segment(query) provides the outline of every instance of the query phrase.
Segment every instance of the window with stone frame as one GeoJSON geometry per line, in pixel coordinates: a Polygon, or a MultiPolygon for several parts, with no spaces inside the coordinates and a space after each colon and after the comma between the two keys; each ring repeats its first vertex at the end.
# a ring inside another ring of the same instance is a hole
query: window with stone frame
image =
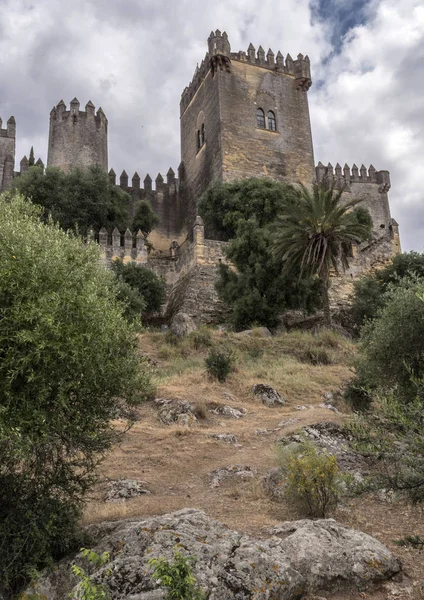
{"type": "Polygon", "coordinates": [[[276,131],[276,120],[275,113],[272,111],[268,111],[267,118],[268,129],[272,131],[276,131]]]}
{"type": "Polygon", "coordinates": [[[205,142],[205,127],[204,122],[199,129],[197,131],[197,150],[199,151],[201,149],[205,142]]]}
{"type": "Polygon", "coordinates": [[[264,129],[266,128],[265,123],[265,114],[262,108],[258,108],[256,113],[257,127],[260,128],[264,129]]]}

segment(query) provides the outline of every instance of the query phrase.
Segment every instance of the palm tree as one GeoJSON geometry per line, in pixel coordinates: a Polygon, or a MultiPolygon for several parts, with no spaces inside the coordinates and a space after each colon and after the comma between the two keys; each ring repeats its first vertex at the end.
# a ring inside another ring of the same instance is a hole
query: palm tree
{"type": "Polygon", "coordinates": [[[294,190],[276,221],[274,234],[273,251],[276,257],[281,260],[285,271],[300,271],[300,277],[317,275],[321,282],[321,293],[326,327],[331,327],[329,295],[330,271],[332,267],[338,275],[340,267],[344,270],[349,267],[349,259],[351,255],[352,243],[359,243],[370,237],[372,222],[369,212],[363,209],[351,211],[361,200],[356,198],[347,202],[342,201],[343,189],[335,190],[333,186],[327,189],[325,185],[315,183],[311,191],[302,184],[294,190]]]}

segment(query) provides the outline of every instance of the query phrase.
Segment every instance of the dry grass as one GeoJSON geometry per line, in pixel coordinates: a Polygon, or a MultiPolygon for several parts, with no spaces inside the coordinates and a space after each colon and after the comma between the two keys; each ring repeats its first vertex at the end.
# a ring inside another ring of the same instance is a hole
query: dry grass
{"type": "MultiPolygon", "coordinates": [[[[210,347],[201,347],[190,337],[174,344],[162,332],[146,332],[139,336],[140,349],[156,364],[157,397],[180,399],[193,403],[199,423],[192,427],[166,426],[159,422],[153,403],[148,403],[139,408],[141,418],[103,463],[101,473],[105,480],[125,478],[143,480],[152,494],[135,498],[120,504],[104,504],[105,483],[98,486],[94,498],[86,507],[84,523],[125,518],[142,518],[191,507],[202,509],[228,526],[258,536],[266,535],[266,531],[280,521],[294,518],[289,506],[272,501],[265,495],[261,481],[264,474],[276,465],[275,443],[282,437],[306,425],[322,421],[342,422],[346,416],[321,407],[323,393],[338,390],[353,376],[352,367],[355,356],[355,344],[331,332],[323,331],[317,334],[297,332],[284,333],[271,338],[257,337],[250,338],[223,332],[211,332],[212,341],[215,346],[224,346],[236,353],[236,370],[223,385],[208,379],[203,363],[210,347]],[[235,478],[216,488],[210,488],[210,471],[232,464],[249,465],[256,473],[252,479],[242,481],[235,478]],[[261,382],[273,385],[287,400],[285,407],[269,408],[260,403],[251,393],[252,384],[261,382]],[[208,410],[215,404],[247,409],[246,416],[236,420],[213,414],[208,410]],[[328,355],[330,364],[316,365],[306,359],[307,353],[323,351],[328,355]],[[214,433],[227,433],[236,435],[238,445],[226,443],[210,437],[214,433]],[[297,411],[296,405],[312,405],[309,410],[297,411]],[[280,422],[298,419],[296,423],[281,427],[280,422]],[[255,435],[258,429],[267,431],[266,435],[255,435]]],[[[375,535],[385,543],[411,533],[414,515],[401,517],[401,507],[381,506],[374,500],[363,502],[358,499],[335,515],[339,520],[375,535]],[[388,509],[393,513],[393,533],[385,533],[388,509]]],[[[417,555],[393,546],[395,554],[404,553],[410,563],[417,555]]],[[[414,576],[424,577],[422,562],[412,568],[414,576]]],[[[342,401],[338,406],[339,410],[347,410],[342,401]]]]}

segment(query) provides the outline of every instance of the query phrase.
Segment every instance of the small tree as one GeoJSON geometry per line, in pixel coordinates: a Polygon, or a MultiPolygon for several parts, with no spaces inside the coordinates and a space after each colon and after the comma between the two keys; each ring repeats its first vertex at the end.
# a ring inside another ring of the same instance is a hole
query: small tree
{"type": "Polygon", "coordinates": [[[271,247],[273,237],[272,225],[276,217],[293,193],[293,188],[286,184],[275,182],[269,179],[251,179],[238,182],[212,185],[200,201],[199,212],[204,219],[206,231],[216,239],[231,240],[225,252],[236,269],[220,264],[217,288],[220,297],[231,312],[231,321],[237,330],[249,327],[253,323],[274,327],[278,324],[280,313],[289,308],[313,309],[319,300],[317,282],[307,278],[301,280],[293,274],[287,275],[281,272],[281,262],[274,257],[271,247]]]}
{"type": "Polygon", "coordinates": [[[324,184],[315,184],[311,191],[303,185],[298,186],[277,219],[273,247],[275,257],[281,261],[283,270],[287,273],[294,269],[305,275],[317,275],[321,284],[321,294],[326,326],[331,326],[331,318],[329,298],[330,272],[332,268],[338,273],[340,269],[344,270],[348,268],[352,244],[364,241],[371,236],[372,220],[363,207],[359,212],[351,210],[360,203],[360,198],[344,202],[342,198],[343,189],[337,191],[332,187],[327,189],[324,184]]]}
{"type": "Polygon", "coordinates": [[[152,209],[150,203],[146,200],[142,200],[139,204],[136,211],[132,224],[132,231],[136,232],[141,231],[146,238],[154,227],[159,223],[159,219],[152,209]]]}
{"type": "Polygon", "coordinates": [[[33,146],[31,146],[29,157],[28,164],[29,167],[34,166],[35,162],[34,151],[33,146]]]}
{"type": "Polygon", "coordinates": [[[124,319],[121,304],[116,298],[117,289],[115,276],[99,264],[99,254],[95,244],[86,245],[52,224],[40,222],[39,209],[18,196],[9,199],[0,196],[0,397],[0,593],[7,597],[25,584],[32,571],[43,567],[81,543],[77,525],[84,495],[94,481],[96,465],[119,436],[113,425],[118,397],[134,405],[151,394],[149,381],[137,354],[135,331],[124,319]]]}
{"type": "Polygon", "coordinates": [[[135,263],[130,263],[124,264],[118,260],[113,262],[112,267],[118,278],[124,282],[137,292],[144,302],[145,306],[142,312],[146,317],[154,313],[159,312],[165,299],[166,289],[166,285],[164,280],[156,275],[152,270],[135,263]]]}

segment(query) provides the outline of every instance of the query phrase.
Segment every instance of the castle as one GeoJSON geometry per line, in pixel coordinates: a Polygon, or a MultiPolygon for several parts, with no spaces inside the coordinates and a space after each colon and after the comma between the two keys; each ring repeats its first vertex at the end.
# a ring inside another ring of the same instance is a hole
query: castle
{"type": "MultiPolygon", "coordinates": [[[[373,219],[373,239],[354,249],[354,258],[348,272],[333,279],[333,305],[342,305],[351,292],[353,281],[366,272],[386,264],[400,249],[398,225],[391,217],[388,196],[390,177],[388,171],[365,167],[315,164],[307,94],[312,82],[309,57],[299,54],[295,60],[288,54],[265,52],[261,46],[256,50],[251,43],[246,51],[232,52],[227,34],[217,30],[209,35],[207,53],[191,82],[183,91],[180,104],[181,144],[181,160],[177,176],[172,168],[166,173],[166,182],[160,173],[156,176],[154,190],[151,176],[146,174],[141,187],[141,179],[137,171],[130,180],[125,170],[120,176],[118,185],[132,196],[133,212],[141,199],[148,199],[159,218],[159,226],[148,236],[156,251],[148,254],[143,238],[135,233],[103,230],[93,233],[99,242],[105,263],[116,257],[146,264],[166,278],[169,288],[168,314],[183,309],[201,321],[210,322],[218,318],[221,310],[214,287],[216,263],[225,260],[223,250],[225,243],[205,237],[204,226],[196,210],[198,199],[211,183],[218,180],[226,182],[251,177],[265,177],[309,186],[316,181],[343,187],[345,198],[359,197],[373,219]]],[[[82,112],[78,99],[73,99],[68,109],[63,100],[51,110],[47,165],[66,170],[93,165],[108,169],[107,117],[89,101],[82,112]]],[[[20,163],[20,172],[15,171],[16,121],[11,116],[5,129],[0,128],[0,191],[8,189],[14,177],[28,170],[28,161],[25,156],[20,163]]],[[[115,173],[112,168],[109,172],[110,181],[117,185],[115,173]]]]}

